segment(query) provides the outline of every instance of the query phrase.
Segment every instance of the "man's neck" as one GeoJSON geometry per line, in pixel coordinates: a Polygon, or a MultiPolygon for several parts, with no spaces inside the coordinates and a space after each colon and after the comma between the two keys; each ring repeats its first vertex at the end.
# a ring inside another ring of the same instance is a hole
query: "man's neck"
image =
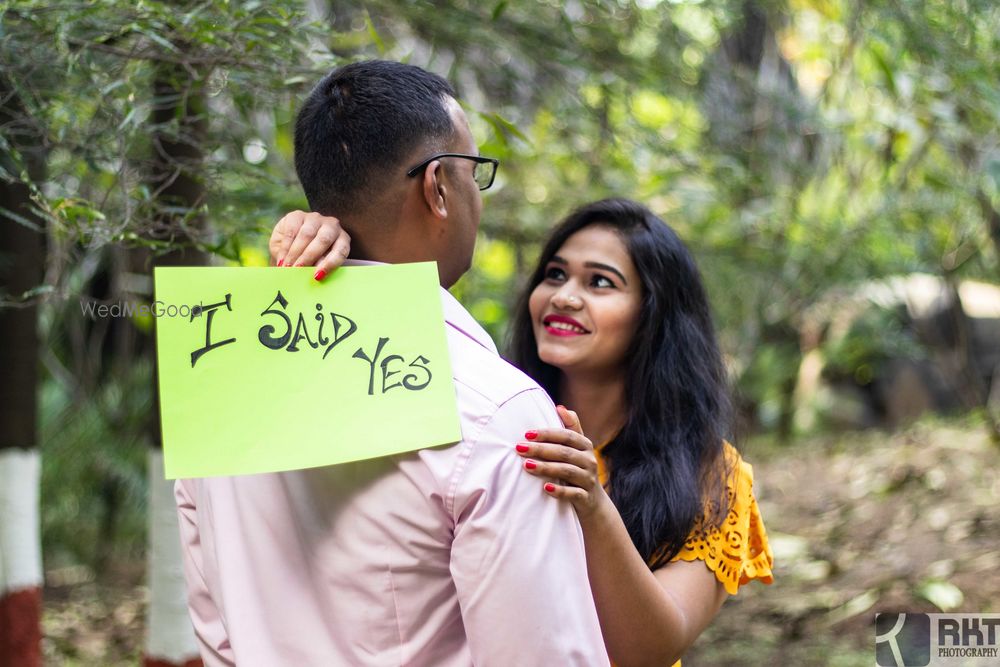
{"type": "Polygon", "coordinates": [[[389,264],[397,264],[427,261],[433,261],[433,254],[425,239],[421,239],[420,227],[410,219],[403,212],[387,206],[379,206],[377,209],[361,217],[356,217],[342,223],[351,236],[350,258],[389,264]]]}

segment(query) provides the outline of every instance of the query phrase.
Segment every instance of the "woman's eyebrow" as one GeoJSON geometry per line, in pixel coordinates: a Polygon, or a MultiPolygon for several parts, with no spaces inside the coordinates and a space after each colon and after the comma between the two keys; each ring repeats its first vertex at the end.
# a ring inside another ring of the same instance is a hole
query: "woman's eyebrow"
{"type": "MultiPolygon", "coordinates": [[[[597,262],[585,262],[584,267],[589,268],[604,270],[612,273],[619,277],[623,284],[627,286],[628,283],[622,272],[612,266],[597,262]]],[[[552,263],[563,265],[568,265],[568,262],[563,258],[555,254],[549,261],[552,263]]]]}
{"type": "Polygon", "coordinates": [[[617,269],[609,265],[597,262],[585,262],[584,266],[588,268],[594,268],[610,272],[618,276],[624,285],[629,285],[623,274],[617,269]]]}

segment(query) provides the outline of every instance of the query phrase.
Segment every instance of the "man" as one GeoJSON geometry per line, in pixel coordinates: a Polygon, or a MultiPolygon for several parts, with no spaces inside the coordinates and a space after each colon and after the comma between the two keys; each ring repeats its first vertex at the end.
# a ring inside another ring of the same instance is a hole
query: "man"
{"type": "MultiPolygon", "coordinates": [[[[459,444],[326,468],[255,476],[178,481],[176,488],[192,619],[206,665],[422,665],[438,667],[478,665],[608,665],[587,576],[582,535],[570,504],[549,502],[531,476],[523,475],[513,446],[531,427],[560,425],[550,400],[536,384],[500,359],[489,336],[445,290],[469,268],[481,209],[479,188],[491,182],[496,163],[479,157],[466,119],[447,81],[413,66],[373,60],[338,68],[319,83],[298,115],[295,140],[296,168],[313,210],[328,215],[336,213],[352,238],[352,258],[377,262],[437,261],[462,432],[459,444]]],[[[313,236],[292,234],[307,248],[313,243],[329,252],[342,252],[318,226],[313,236]]],[[[288,415],[290,419],[312,419],[318,415],[288,415]]],[[[333,405],[324,419],[337,419],[333,405]]]]}

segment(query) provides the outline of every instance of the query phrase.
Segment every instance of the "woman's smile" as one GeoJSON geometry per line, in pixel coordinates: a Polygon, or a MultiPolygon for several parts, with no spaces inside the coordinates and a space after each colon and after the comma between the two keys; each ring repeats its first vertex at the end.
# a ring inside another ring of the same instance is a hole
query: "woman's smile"
{"type": "Polygon", "coordinates": [[[545,331],[551,335],[558,336],[573,336],[586,335],[590,333],[585,327],[576,320],[570,317],[556,314],[549,314],[543,318],[542,323],[545,331]]]}

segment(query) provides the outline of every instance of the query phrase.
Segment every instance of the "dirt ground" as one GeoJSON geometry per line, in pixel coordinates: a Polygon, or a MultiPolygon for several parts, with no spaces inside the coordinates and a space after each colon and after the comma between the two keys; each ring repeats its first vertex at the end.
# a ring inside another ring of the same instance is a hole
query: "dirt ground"
{"type": "MultiPolygon", "coordinates": [[[[898,434],[871,432],[809,439],[784,448],[764,440],[751,440],[742,450],[755,469],[755,489],[776,558],[775,582],[768,587],[754,582],[728,601],[717,619],[685,657],[684,667],[782,665],[846,667],[873,664],[874,613],[881,611],[933,611],[999,612],[1000,602],[1000,448],[990,442],[983,428],[923,423],[898,434]]],[[[45,593],[44,652],[50,665],[95,666],[135,665],[141,652],[147,591],[142,584],[143,563],[126,564],[98,581],[91,581],[85,570],[51,573],[45,593]]]]}

